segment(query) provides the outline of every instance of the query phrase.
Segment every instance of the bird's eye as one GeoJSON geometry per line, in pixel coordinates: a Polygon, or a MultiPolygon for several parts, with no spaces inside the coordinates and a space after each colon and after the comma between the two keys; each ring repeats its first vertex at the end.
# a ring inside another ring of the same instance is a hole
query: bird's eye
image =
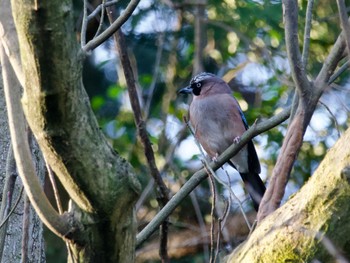
{"type": "Polygon", "coordinates": [[[199,82],[196,84],[197,88],[199,88],[203,85],[199,82]]]}

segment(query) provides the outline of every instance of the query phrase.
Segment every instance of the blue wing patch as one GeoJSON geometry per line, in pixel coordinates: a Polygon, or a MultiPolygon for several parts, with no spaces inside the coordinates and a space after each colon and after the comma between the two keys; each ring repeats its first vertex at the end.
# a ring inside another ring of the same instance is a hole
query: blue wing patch
{"type": "Polygon", "coordinates": [[[246,131],[249,127],[246,119],[241,109],[239,109],[239,112],[241,116],[241,118],[243,122],[246,129],[246,131]]]}

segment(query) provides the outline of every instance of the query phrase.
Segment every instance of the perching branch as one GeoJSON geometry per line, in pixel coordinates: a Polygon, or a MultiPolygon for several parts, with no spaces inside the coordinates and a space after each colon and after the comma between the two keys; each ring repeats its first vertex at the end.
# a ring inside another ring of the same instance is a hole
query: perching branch
{"type": "Polygon", "coordinates": [[[9,125],[14,154],[16,160],[17,168],[27,194],[33,206],[37,212],[41,220],[45,223],[47,227],[57,235],[64,238],[72,231],[71,227],[67,220],[67,218],[59,216],[46,197],[42,189],[33,165],[25,127],[26,121],[25,121],[20,101],[20,86],[12,70],[8,59],[1,44],[0,48],[1,62],[3,74],[5,96],[8,112],[9,125]]]}
{"type": "MultiPolygon", "coordinates": [[[[186,196],[198,186],[203,180],[207,178],[207,171],[203,168],[195,173],[183,186],[169,201],[167,204],[152,220],[137,236],[136,246],[138,246],[148,239],[152,234],[165,219],[170,215],[186,196]]],[[[225,163],[233,156],[238,153],[240,149],[254,137],[261,133],[273,128],[284,121],[289,117],[290,113],[290,107],[278,114],[265,121],[252,125],[241,137],[241,141],[237,144],[233,144],[218,157],[216,162],[211,162],[210,166],[214,171],[221,167],[225,163]]]]}
{"type": "Polygon", "coordinates": [[[83,51],[86,52],[93,50],[105,41],[115,33],[126,21],[131,15],[140,1],[141,0],[131,0],[126,8],[120,16],[103,32],[98,36],[92,40],[90,41],[84,46],[82,48],[83,51]]]}

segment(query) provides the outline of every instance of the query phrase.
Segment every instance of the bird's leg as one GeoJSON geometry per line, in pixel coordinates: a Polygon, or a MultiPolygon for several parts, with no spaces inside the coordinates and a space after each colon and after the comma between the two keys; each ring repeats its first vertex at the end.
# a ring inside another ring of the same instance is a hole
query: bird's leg
{"type": "Polygon", "coordinates": [[[237,144],[239,143],[241,139],[240,136],[236,136],[233,140],[234,143],[237,144]]]}
{"type": "Polygon", "coordinates": [[[212,159],[214,162],[218,162],[218,160],[219,154],[217,153],[214,154],[216,155],[212,157],[212,159]]]}

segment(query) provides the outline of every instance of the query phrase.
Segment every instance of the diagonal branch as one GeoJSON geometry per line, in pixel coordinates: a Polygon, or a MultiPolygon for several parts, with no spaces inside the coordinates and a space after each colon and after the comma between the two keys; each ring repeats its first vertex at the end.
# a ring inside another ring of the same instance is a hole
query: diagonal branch
{"type": "Polygon", "coordinates": [[[141,0],[131,0],[126,8],[122,14],[103,32],[98,36],[92,40],[90,41],[84,46],[82,48],[83,51],[86,52],[93,50],[105,41],[115,33],[127,20],[131,15],[137,6],[140,1],[141,0]]]}
{"type": "MultiPolygon", "coordinates": [[[[138,246],[148,239],[152,234],[165,219],[170,215],[186,196],[198,186],[203,180],[207,178],[207,171],[203,168],[195,173],[183,186],[169,201],[167,204],[137,236],[136,246],[138,246]]],[[[237,144],[233,144],[218,157],[216,162],[211,162],[210,166],[214,171],[218,169],[229,160],[233,156],[238,153],[240,149],[254,137],[278,125],[284,121],[289,117],[291,109],[289,107],[278,114],[265,121],[258,123],[256,123],[252,126],[241,136],[241,141],[237,144]]]]}

